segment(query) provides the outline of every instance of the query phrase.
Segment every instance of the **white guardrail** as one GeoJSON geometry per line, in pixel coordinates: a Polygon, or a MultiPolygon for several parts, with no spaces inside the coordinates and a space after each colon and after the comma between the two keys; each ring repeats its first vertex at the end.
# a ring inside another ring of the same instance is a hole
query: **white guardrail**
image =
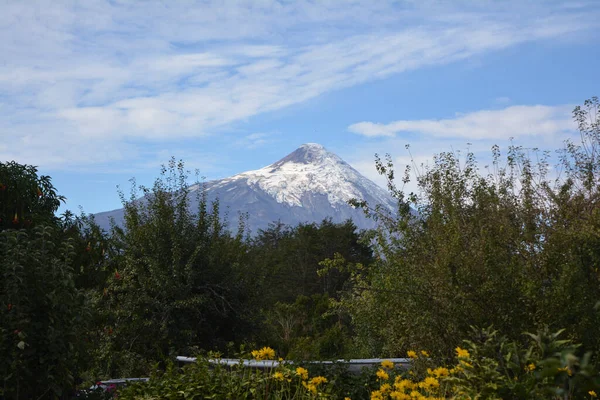
{"type": "MultiPolygon", "coordinates": [[[[392,362],[398,367],[409,369],[410,365],[410,358],[373,358],[371,359],[356,359],[329,361],[307,361],[302,363],[329,365],[336,363],[347,365],[349,372],[359,374],[363,368],[370,368],[380,365],[382,361],[387,360],[392,362]]],[[[261,360],[220,358],[218,359],[208,359],[209,364],[218,364],[228,366],[242,365],[245,367],[259,369],[270,369],[278,367],[281,364],[294,364],[290,361],[280,362],[276,360],[261,360]]],[[[96,389],[101,388],[108,391],[111,387],[121,387],[129,383],[137,381],[148,381],[150,378],[123,378],[119,379],[114,379],[99,381],[89,389],[96,389]]],[[[176,356],[176,360],[180,363],[188,364],[196,362],[197,357],[176,356]]]]}
{"type": "MultiPolygon", "coordinates": [[[[314,364],[331,365],[335,363],[339,363],[347,365],[350,372],[356,373],[360,373],[363,368],[369,368],[380,365],[382,361],[387,360],[391,361],[397,366],[408,369],[410,366],[410,358],[373,358],[371,359],[357,359],[329,361],[307,361],[306,363],[314,364]]],[[[249,368],[262,369],[269,369],[274,368],[284,363],[293,364],[291,361],[280,362],[276,360],[262,360],[260,361],[248,359],[240,359],[221,358],[217,359],[209,359],[208,362],[212,364],[218,364],[228,366],[242,365],[249,368]]],[[[192,363],[196,362],[196,357],[177,356],[176,360],[181,363],[192,363]]]]}

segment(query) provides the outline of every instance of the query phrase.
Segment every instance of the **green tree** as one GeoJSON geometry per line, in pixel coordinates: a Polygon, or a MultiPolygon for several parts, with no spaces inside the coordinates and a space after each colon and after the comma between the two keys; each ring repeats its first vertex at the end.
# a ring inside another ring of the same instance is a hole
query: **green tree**
{"type": "Polygon", "coordinates": [[[246,291],[241,272],[246,247],[241,234],[234,237],[225,229],[220,217],[218,201],[209,205],[202,190],[196,191],[198,208],[191,210],[192,195],[183,163],[172,159],[152,188],[137,187],[134,183],[130,200],[123,199],[125,210],[125,223],[122,228],[115,226],[112,231],[111,246],[105,269],[110,272],[105,287],[97,291],[95,299],[96,308],[101,310],[100,326],[92,340],[99,343],[95,356],[98,361],[98,373],[103,376],[114,376],[118,374],[146,374],[153,363],[176,355],[189,353],[191,348],[218,348],[242,334],[246,314],[246,291]],[[139,188],[144,197],[138,198],[139,188]]]}
{"type": "Polygon", "coordinates": [[[259,341],[277,348],[281,355],[298,359],[338,358],[347,355],[350,350],[349,339],[352,333],[349,317],[334,306],[342,291],[348,290],[349,270],[342,268],[323,268],[323,260],[339,257],[352,264],[369,264],[372,260],[372,251],[364,241],[365,232],[358,232],[353,222],[334,223],[330,220],[325,220],[320,223],[300,224],[295,227],[287,227],[280,223],[273,224],[252,240],[249,254],[250,264],[248,269],[254,281],[255,295],[254,305],[256,310],[259,341]]]}
{"type": "Polygon", "coordinates": [[[75,285],[72,266],[76,251],[75,241],[64,234],[63,223],[54,215],[63,197],[56,194],[48,176],[38,177],[36,167],[12,163],[0,164],[2,229],[0,233],[0,366],[2,381],[0,388],[0,397],[8,399],[37,398],[68,398],[82,353],[80,334],[85,321],[83,299],[75,285]],[[7,216],[12,216],[8,223],[7,216]]]}
{"type": "Polygon", "coordinates": [[[319,223],[306,223],[291,227],[287,227],[280,223],[274,223],[267,229],[262,231],[252,240],[250,254],[253,274],[260,280],[257,287],[261,288],[265,306],[279,301],[294,302],[297,296],[310,296],[314,294],[326,294],[335,298],[344,287],[349,274],[335,269],[323,276],[319,276],[318,272],[321,268],[320,261],[331,258],[337,253],[351,263],[369,263],[372,259],[372,252],[368,245],[363,241],[364,233],[358,232],[356,226],[349,220],[343,223],[334,223],[327,219],[319,223]]]}
{"type": "Polygon", "coordinates": [[[593,308],[600,296],[600,276],[597,269],[600,255],[599,171],[596,153],[600,142],[597,98],[593,98],[573,112],[583,140],[578,144],[567,142],[557,170],[563,172],[556,180],[548,177],[550,155],[512,145],[504,157],[497,146],[493,148],[493,164],[482,174],[473,153],[468,152],[463,159],[458,153],[448,152],[435,155],[432,167],[424,168],[417,178],[419,192],[406,194],[395,186],[391,161],[377,160],[378,170],[387,177],[392,194],[399,200],[398,217],[382,216],[383,227],[377,234],[378,261],[369,266],[367,275],[356,275],[353,292],[346,299],[356,324],[357,340],[365,354],[403,355],[407,349],[418,348],[437,351],[441,355],[450,355],[459,337],[466,337],[471,326],[493,326],[512,340],[523,340],[521,333],[543,325],[566,329],[584,348],[597,351],[600,347],[600,314],[593,308]],[[532,153],[540,158],[535,162],[528,156],[532,153]]]}
{"type": "Polygon", "coordinates": [[[5,163],[0,162],[0,230],[11,229],[29,228],[37,224],[50,223],[55,224],[59,219],[54,215],[61,203],[65,198],[57,194],[49,176],[38,176],[36,166],[24,165],[12,161],[5,163]]]}

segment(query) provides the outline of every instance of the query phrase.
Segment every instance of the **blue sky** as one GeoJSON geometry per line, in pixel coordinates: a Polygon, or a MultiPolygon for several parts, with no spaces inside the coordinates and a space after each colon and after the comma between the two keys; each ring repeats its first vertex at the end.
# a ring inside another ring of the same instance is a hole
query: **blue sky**
{"type": "Polygon", "coordinates": [[[381,185],[374,168],[374,154],[390,153],[400,170],[410,159],[404,145],[410,144],[414,161],[426,163],[436,152],[472,148],[484,164],[493,143],[506,147],[511,136],[521,146],[555,150],[568,137],[576,137],[570,113],[574,106],[600,92],[600,1],[468,1],[350,1],[144,1],[0,1],[0,159],[38,165],[41,173],[51,175],[57,189],[68,198],[67,208],[93,213],[120,207],[116,186],[128,189],[130,177],[149,185],[172,155],[209,180],[268,165],[307,142],[319,142],[381,185]]]}

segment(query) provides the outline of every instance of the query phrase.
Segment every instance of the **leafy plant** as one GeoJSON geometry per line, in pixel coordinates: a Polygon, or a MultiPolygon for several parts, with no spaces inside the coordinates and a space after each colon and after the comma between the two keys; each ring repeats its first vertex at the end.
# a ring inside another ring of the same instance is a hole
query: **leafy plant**
{"type": "MultiPolygon", "coordinates": [[[[134,384],[119,392],[119,399],[129,400],[155,398],[184,399],[202,399],[206,398],[227,400],[232,399],[314,399],[328,397],[327,392],[331,390],[328,379],[322,376],[309,376],[309,372],[304,368],[282,363],[278,366],[261,370],[250,368],[243,365],[243,360],[232,366],[219,362],[218,358],[210,364],[208,357],[199,357],[196,363],[186,366],[180,370],[171,365],[163,372],[155,373],[147,383],[134,384]]],[[[268,347],[253,352],[255,359],[260,360],[274,357],[274,351],[268,347]]]]}

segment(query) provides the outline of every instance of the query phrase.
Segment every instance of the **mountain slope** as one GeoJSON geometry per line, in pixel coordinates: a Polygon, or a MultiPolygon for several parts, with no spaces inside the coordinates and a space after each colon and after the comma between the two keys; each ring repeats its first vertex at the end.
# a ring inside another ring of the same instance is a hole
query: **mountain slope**
{"type": "MultiPolygon", "coordinates": [[[[246,172],[227,178],[212,181],[190,187],[192,206],[195,207],[195,191],[205,190],[209,201],[218,198],[222,209],[228,211],[230,227],[234,228],[237,224],[237,217],[241,212],[248,215],[247,225],[254,233],[267,227],[269,223],[279,220],[286,224],[295,225],[301,222],[319,222],[325,218],[330,218],[335,222],[342,222],[351,218],[359,228],[371,228],[375,226],[374,221],[366,218],[361,210],[356,210],[347,204],[350,199],[366,200],[371,205],[381,204],[391,210],[394,210],[394,202],[387,192],[362,175],[339,157],[318,144],[309,143],[302,146],[280,160],[261,169],[246,172]]],[[[108,228],[111,216],[119,225],[123,218],[123,210],[119,209],[94,215],[101,227],[108,228]]]]}

